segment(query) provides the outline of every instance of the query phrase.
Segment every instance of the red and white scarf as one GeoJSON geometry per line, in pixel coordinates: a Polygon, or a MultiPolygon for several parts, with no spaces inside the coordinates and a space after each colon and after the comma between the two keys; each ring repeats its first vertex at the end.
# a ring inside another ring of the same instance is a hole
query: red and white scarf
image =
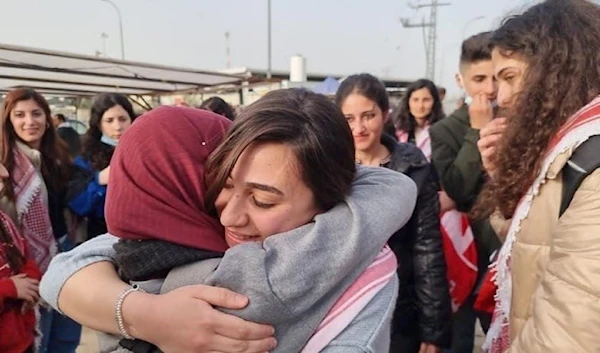
{"type": "Polygon", "coordinates": [[[491,268],[494,273],[493,280],[498,288],[495,296],[496,306],[493,319],[483,348],[491,353],[502,353],[510,347],[509,326],[509,318],[512,296],[512,281],[510,263],[512,249],[523,220],[528,216],[534,197],[538,195],[540,189],[546,179],[546,175],[550,167],[559,155],[565,152],[576,148],[592,136],[600,134],[600,97],[598,97],[576,113],[568,120],[551,141],[543,161],[538,175],[518,205],[513,215],[506,240],[499,253],[497,261],[492,264],[491,268]]]}
{"type": "Polygon", "coordinates": [[[16,207],[19,224],[23,235],[29,245],[30,254],[44,274],[52,258],[59,251],[54,236],[48,210],[48,197],[44,182],[40,174],[26,155],[17,146],[14,150],[14,155],[15,165],[11,173],[16,201],[16,207]]]}
{"type": "Polygon", "coordinates": [[[478,269],[477,264],[477,252],[474,241],[474,236],[467,216],[456,210],[451,210],[442,214],[440,222],[445,258],[447,265],[447,274],[450,290],[451,303],[453,312],[457,311],[472,291],[477,280],[478,269]]]}
{"type": "Polygon", "coordinates": [[[346,328],[369,303],[393,278],[396,273],[397,267],[397,260],[394,254],[388,246],[385,246],[375,259],[374,261],[344,293],[336,302],[325,318],[321,323],[302,351],[302,353],[312,353],[321,351],[346,328]]]}

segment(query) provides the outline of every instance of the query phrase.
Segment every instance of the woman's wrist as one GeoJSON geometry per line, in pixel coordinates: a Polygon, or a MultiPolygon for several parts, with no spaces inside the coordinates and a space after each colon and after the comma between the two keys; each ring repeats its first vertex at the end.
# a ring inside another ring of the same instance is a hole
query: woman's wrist
{"type": "Polygon", "coordinates": [[[129,334],[135,338],[148,341],[154,336],[152,329],[157,326],[152,316],[152,302],[156,295],[139,291],[135,291],[128,295],[123,301],[121,310],[125,329],[129,334]]]}

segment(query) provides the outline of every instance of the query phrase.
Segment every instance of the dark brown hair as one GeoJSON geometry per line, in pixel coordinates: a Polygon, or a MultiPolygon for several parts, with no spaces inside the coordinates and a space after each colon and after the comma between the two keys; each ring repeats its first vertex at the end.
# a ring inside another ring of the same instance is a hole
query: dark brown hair
{"type": "MultiPolygon", "coordinates": [[[[32,89],[28,88],[19,88],[9,92],[4,101],[2,107],[0,143],[2,149],[1,154],[1,161],[10,173],[13,169],[15,165],[13,153],[18,138],[10,119],[10,115],[17,103],[21,101],[34,100],[37,104],[44,112],[46,116],[46,129],[41,141],[40,150],[42,161],[41,171],[47,186],[56,190],[63,188],[69,177],[71,164],[67,145],[62,140],[58,138],[52,123],[52,119],[49,105],[43,96],[32,89]]],[[[15,198],[12,182],[6,182],[2,194],[7,196],[13,202],[15,198]]]]}
{"type": "Polygon", "coordinates": [[[211,155],[207,163],[206,178],[208,188],[206,200],[208,209],[214,208],[214,202],[243,151],[254,143],[284,143],[291,148],[297,159],[303,181],[312,190],[319,210],[326,211],[344,199],[349,193],[356,170],[354,155],[354,144],[350,129],[344,117],[338,108],[324,96],[301,89],[286,89],[270,92],[242,112],[232,125],[224,141],[211,155]]]}
{"type": "Polygon", "coordinates": [[[233,108],[229,104],[219,97],[211,97],[204,101],[199,108],[210,111],[223,116],[227,118],[231,121],[235,120],[235,114],[233,108]]]}
{"type": "Polygon", "coordinates": [[[600,6],[586,0],[548,0],[529,9],[523,14],[508,18],[499,29],[494,32],[491,41],[492,48],[505,56],[517,55],[527,61],[527,68],[523,78],[523,86],[515,101],[515,105],[508,112],[509,123],[496,156],[498,171],[493,183],[489,183],[484,190],[474,211],[474,216],[485,217],[498,208],[505,217],[511,217],[518,203],[539,172],[541,162],[551,139],[568,119],[600,93],[600,10],[600,6]]]}
{"type": "Polygon", "coordinates": [[[491,56],[490,39],[492,32],[484,32],[472,36],[465,40],[462,44],[461,48],[460,61],[460,65],[464,65],[473,64],[482,61],[487,61],[491,60],[491,56]]]}
{"type": "Polygon", "coordinates": [[[367,73],[352,75],[344,79],[337,91],[335,98],[335,102],[340,108],[348,96],[354,93],[361,95],[376,103],[383,113],[384,117],[388,114],[390,105],[389,102],[389,98],[384,83],[374,76],[367,73]]]}
{"type": "Polygon", "coordinates": [[[109,166],[115,148],[101,142],[102,133],[101,128],[101,123],[102,117],[106,111],[116,106],[121,106],[128,114],[133,121],[136,117],[132,104],[126,96],[115,93],[108,93],[97,96],[94,100],[91,110],[89,128],[83,138],[83,150],[82,155],[85,160],[89,161],[96,170],[100,171],[109,166]]]}
{"type": "Polygon", "coordinates": [[[56,114],[55,117],[57,120],[63,123],[66,122],[66,118],[64,114],[58,113],[60,114],[56,114]]]}
{"type": "Polygon", "coordinates": [[[0,247],[2,247],[2,252],[6,258],[6,262],[10,267],[12,274],[18,274],[25,261],[24,255],[21,252],[14,244],[13,236],[9,233],[9,229],[0,222],[0,247]]]}
{"type": "Polygon", "coordinates": [[[416,120],[410,112],[409,102],[412,95],[415,91],[425,88],[428,90],[433,98],[433,105],[432,110],[427,119],[428,124],[432,125],[444,118],[444,115],[441,101],[438,89],[432,81],[425,79],[420,79],[407,87],[407,91],[403,97],[397,114],[394,118],[395,127],[410,134],[414,134],[417,124],[416,120]]]}

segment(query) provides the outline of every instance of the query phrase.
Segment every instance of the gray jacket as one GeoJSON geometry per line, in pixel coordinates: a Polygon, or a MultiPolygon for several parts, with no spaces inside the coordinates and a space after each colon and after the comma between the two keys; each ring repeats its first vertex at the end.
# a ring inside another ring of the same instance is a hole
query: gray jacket
{"type": "MultiPolygon", "coordinates": [[[[242,244],[229,249],[217,265],[214,261],[204,261],[174,269],[165,280],[162,292],[189,284],[201,283],[228,288],[249,297],[250,305],[242,310],[228,312],[246,320],[274,325],[279,346],[274,352],[299,352],[309,339],[334,303],[370,264],[392,234],[404,225],[412,214],[416,198],[415,183],[402,174],[380,168],[360,167],[351,194],[347,200],[326,213],[316,216],[313,222],[288,232],[269,238],[263,242],[242,244]]],[[[389,344],[389,327],[397,289],[397,279],[393,280],[354,321],[325,351],[334,352],[387,352],[389,344]]],[[[114,255],[112,245],[117,239],[107,235],[93,239],[70,252],[56,256],[41,284],[40,291],[45,300],[57,309],[57,300],[61,287],[71,275],[89,264],[100,261],[110,261],[114,255]]]]}

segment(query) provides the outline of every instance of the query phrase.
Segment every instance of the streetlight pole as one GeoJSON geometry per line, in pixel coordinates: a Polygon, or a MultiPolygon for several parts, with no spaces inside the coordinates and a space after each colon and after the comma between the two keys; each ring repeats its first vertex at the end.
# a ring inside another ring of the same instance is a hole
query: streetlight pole
{"type": "Polygon", "coordinates": [[[468,21],[467,22],[463,28],[462,38],[463,40],[466,39],[466,31],[468,27],[468,26],[477,21],[481,20],[485,18],[485,16],[478,16],[473,18],[468,21]]]}
{"type": "Polygon", "coordinates": [[[271,39],[272,41],[271,34],[271,0],[267,0],[268,10],[268,62],[267,75],[267,79],[271,79],[272,61],[271,63],[272,57],[272,46],[271,39]]]}
{"type": "Polygon", "coordinates": [[[106,44],[106,40],[108,39],[108,35],[104,32],[103,31],[100,35],[100,37],[102,40],[103,48],[103,52],[102,52],[104,57],[107,57],[106,44]]]}
{"type": "Polygon", "coordinates": [[[111,0],[99,0],[108,3],[116,10],[118,16],[119,24],[120,35],[121,49],[121,59],[124,60],[125,58],[124,40],[123,29],[123,25],[121,13],[119,9],[115,3],[111,0]]]}

